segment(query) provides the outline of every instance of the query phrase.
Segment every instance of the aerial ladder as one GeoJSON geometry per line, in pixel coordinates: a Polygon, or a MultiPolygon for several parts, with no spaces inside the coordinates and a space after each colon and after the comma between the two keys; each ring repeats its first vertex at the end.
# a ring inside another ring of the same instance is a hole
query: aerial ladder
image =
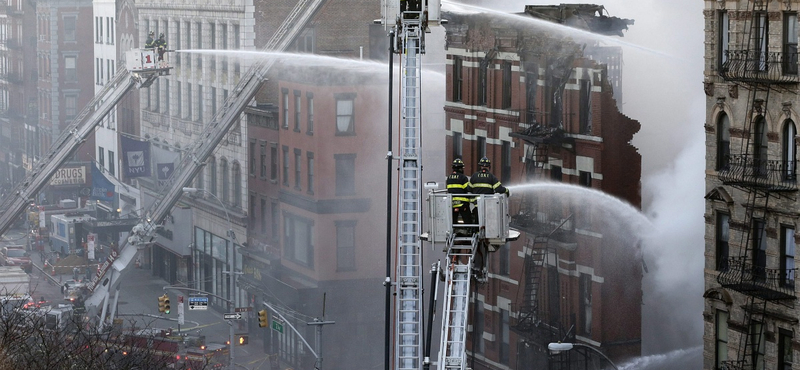
{"type": "MultiPolygon", "coordinates": [[[[183,157],[178,171],[173,176],[173,185],[145,211],[143,218],[133,228],[118,254],[111,254],[101,266],[90,284],[91,292],[84,302],[89,318],[100,313],[97,330],[102,332],[107,321],[113,320],[121,282],[127,269],[140,249],[153,242],[156,231],[183,194],[183,190],[205,165],[205,160],[209,157],[259,89],[268,71],[276,60],[272,58],[255,62],[241,77],[239,82],[222,107],[206,126],[183,157]],[[115,295],[112,303],[109,297],[112,291],[115,295]]],[[[135,49],[127,52],[127,66],[118,70],[114,77],[81,112],[54,143],[48,156],[42,160],[26,179],[15,188],[0,204],[0,234],[5,233],[60,166],[67,161],[120,99],[133,87],[147,87],[160,75],[166,75],[171,68],[157,61],[155,49],[135,49]]],[[[300,0],[264,47],[264,51],[284,51],[289,46],[326,0],[300,0]]]]}
{"type": "Polygon", "coordinates": [[[395,291],[394,312],[394,370],[417,370],[431,367],[430,359],[424,348],[422,324],[423,313],[422,264],[421,242],[425,240],[445,244],[446,260],[443,275],[445,283],[445,294],[438,368],[466,370],[466,334],[470,286],[473,279],[474,261],[479,254],[485,261],[486,254],[519,237],[519,233],[509,229],[508,207],[505,195],[485,195],[477,197],[479,224],[460,226],[464,234],[453,232],[451,196],[445,193],[432,193],[428,199],[431,231],[422,232],[422,177],[420,160],[422,137],[421,104],[422,70],[421,57],[425,50],[425,36],[430,27],[440,23],[440,0],[383,0],[382,21],[384,25],[393,25],[392,49],[401,56],[400,71],[400,114],[398,214],[394,287],[395,291]]]}

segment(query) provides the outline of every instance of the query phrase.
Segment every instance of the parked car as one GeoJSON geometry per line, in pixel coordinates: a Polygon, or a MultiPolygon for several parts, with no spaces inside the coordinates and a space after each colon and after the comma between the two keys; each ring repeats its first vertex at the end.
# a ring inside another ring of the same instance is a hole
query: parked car
{"type": "Polygon", "coordinates": [[[0,249],[0,263],[5,266],[19,266],[27,272],[30,272],[32,268],[32,263],[29,255],[27,251],[21,246],[17,247],[7,246],[0,249]]]}

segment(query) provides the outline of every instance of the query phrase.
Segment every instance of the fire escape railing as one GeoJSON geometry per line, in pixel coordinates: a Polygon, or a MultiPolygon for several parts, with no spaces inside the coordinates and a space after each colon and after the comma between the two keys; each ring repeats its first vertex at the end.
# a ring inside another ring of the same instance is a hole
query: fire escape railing
{"type": "Polygon", "coordinates": [[[757,297],[768,301],[787,300],[792,300],[796,299],[795,293],[795,280],[797,268],[785,269],[773,269],[755,265],[746,261],[746,257],[731,257],[723,267],[717,278],[718,283],[723,287],[731,289],[747,295],[757,297]]]}
{"type": "Polygon", "coordinates": [[[800,82],[800,78],[798,75],[798,56],[796,51],[787,53],[777,52],[769,52],[757,50],[727,50],[725,53],[725,58],[720,70],[720,76],[729,81],[752,83],[768,83],[791,84],[800,82]]]}
{"type": "Polygon", "coordinates": [[[724,184],[755,188],[777,192],[798,191],[796,167],[795,161],[771,160],[766,160],[754,158],[750,155],[731,155],[723,169],[718,170],[718,177],[724,184]]]}

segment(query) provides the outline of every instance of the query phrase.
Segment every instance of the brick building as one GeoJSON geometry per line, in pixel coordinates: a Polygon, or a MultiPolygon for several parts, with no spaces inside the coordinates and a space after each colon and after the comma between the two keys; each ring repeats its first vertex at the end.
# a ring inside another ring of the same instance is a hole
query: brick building
{"type": "MultiPolygon", "coordinates": [[[[506,186],[548,181],[580,186],[551,185],[532,191],[520,186],[512,189],[511,204],[512,226],[523,232],[523,237],[490,255],[489,282],[478,286],[472,297],[472,331],[468,334],[471,366],[475,369],[553,368],[585,367],[600,360],[594,352],[582,348],[549,357],[546,344],[561,341],[583,344],[602,352],[616,362],[641,354],[641,266],[638,237],[625,227],[610,222],[598,200],[610,194],[638,208],[641,202],[639,191],[641,157],[630,143],[640,124],[618,112],[606,66],[584,54],[584,46],[559,33],[542,31],[523,20],[504,20],[504,27],[488,15],[447,15],[447,97],[445,102],[448,162],[461,157],[467,165],[464,173],[473,173],[481,156],[492,159],[492,170],[506,186]]],[[[600,33],[620,35],[631,21],[603,15],[603,7],[590,5],[564,5],[556,6],[527,6],[523,16],[546,19],[600,33]]],[[[620,60],[619,49],[606,51],[606,60],[620,60]],[[616,58],[607,57],[617,51],[616,58]]]]}
{"type": "Polygon", "coordinates": [[[800,117],[796,106],[799,83],[797,51],[799,2],[793,0],[780,3],[756,1],[705,1],[705,46],[704,89],[706,96],[705,268],[703,369],[731,369],[744,370],[796,368],[798,319],[795,258],[797,246],[798,209],[797,190],[797,123],[800,117]]]}

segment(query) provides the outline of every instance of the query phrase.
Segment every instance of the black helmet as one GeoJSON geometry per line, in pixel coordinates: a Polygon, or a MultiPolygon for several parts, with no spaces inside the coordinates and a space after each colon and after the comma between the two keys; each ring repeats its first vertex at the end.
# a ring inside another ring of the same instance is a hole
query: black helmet
{"type": "Polygon", "coordinates": [[[453,159],[452,167],[453,169],[458,170],[463,169],[464,167],[464,163],[462,159],[458,158],[457,157],[454,161],[453,159]]]}
{"type": "Polygon", "coordinates": [[[160,33],[159,37],[162,38],[164,37],[164,33],[160,33]]]}
{"type": "Polygon", "coordinates": [[[150,31],[149,34],[151,36],[155,35],[154,34],[154,31],[150,31]]]}
{"type": "Polygon", "coordinates": [[[491,161],[486,157],[484,157],[480,159],[479,164],[480,167],[490,167],[491,165],[491,161]]]}

